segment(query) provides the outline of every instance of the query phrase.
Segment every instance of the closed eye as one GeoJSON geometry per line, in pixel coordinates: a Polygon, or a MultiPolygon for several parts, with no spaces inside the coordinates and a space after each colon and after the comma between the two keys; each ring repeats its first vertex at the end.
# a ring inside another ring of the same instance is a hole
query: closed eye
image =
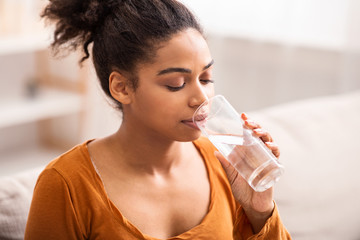
{"type": "Polygon", "coordinates": [[[210,83],[214,83],[214,80],[200,79],[200,82],[205,85],[210,83]]]}
{"type": "Polygon", "coordinates": [[[169,89],[167,90],[174,91],[172,92],[178,91],[185,87],[185,83],[186,84],[184,81],[183,85],[177,87],[171,86],[165,86],[169,89]]]}

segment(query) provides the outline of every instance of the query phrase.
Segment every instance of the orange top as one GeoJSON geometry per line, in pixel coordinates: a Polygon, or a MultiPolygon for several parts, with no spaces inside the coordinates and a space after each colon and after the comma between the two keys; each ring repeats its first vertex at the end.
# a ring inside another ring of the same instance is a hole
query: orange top
{"type": "MultiPolygon", "coordinates": [[[[29,239],[33,240],[54,239],[64,240],[83,239],[113,239],[136,240],[140,239],[153,240],[157,239],[142,233],[124,217],[107,196],[101,180],[93,166],[87,147],[89,141],[75,147],[50,163],[40,175],[36,184],[25,233],[25,240],[29,239]]],[[[186,232],[168,239],[174,240],[187,239],[227,240],[234,239],[290,239],[290,235],[282,224],[276,206],[271,217],[267,221],[260,233],[253,235],[250,223],[241,207],[237,204],[232,195],[230,186],[224,171],[214,155],[215,147],[205,138],[200,138],[193,143],[201,153],[206,165],[210,182],[211,196],[209,211],[200,224],[186,232]]]]}

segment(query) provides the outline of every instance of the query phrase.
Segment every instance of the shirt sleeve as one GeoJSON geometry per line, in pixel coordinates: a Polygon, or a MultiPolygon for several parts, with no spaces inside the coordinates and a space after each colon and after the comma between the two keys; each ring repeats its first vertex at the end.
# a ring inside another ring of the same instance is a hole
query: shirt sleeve
{"type": "Polygon", "coordinates": [[[274,210],[271,217],[267,220],[264,226],[259,233],[255,234],[253,232],[250,221],[248,219],[243,209],[239,206],[237,213],[238,218],[237,219],[234,226],[234,239],[239,240],[263,240],[268,239],[287,240],[291,240],[291,237],[282,222],[276,204],[275,205],[274,210]]]}
{"type": "Polygon", "coordinates": [[[70,191],[64,178],[54,169],[46,169],[40,175],[36,184],[28,218],[25,234],[25,240],[40,240],[44,239],[55,240],[65,239],[69,240],[84,239],[84,236],[80,228],[77,216],[73,205],[70,191]]]}

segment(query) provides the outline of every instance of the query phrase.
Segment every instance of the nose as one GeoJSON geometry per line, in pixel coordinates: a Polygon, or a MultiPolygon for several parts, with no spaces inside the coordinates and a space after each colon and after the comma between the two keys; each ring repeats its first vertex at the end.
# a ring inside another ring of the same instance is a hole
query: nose
{"type": "Polygon", "coordinates": [[[193,88],[191,98],[190,96],[189,105],[190,107],[195,108],[199,107],[203,102],[209,99],[206,89],[198,82],[193,88]]]}

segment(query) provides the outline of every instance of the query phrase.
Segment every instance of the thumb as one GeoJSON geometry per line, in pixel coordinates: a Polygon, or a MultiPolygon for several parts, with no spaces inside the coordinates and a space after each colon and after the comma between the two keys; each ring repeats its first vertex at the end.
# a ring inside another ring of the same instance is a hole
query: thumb
{"type": "Polygon", "coordinates": [[[238,173],[236,169],[232,166],[220,152],[216,151],[215,150],[214,154],[217,159],[218,159],[222,166],[226,174],[228,179],[231,184],[234,182],[238,175],[238,173]]]}

